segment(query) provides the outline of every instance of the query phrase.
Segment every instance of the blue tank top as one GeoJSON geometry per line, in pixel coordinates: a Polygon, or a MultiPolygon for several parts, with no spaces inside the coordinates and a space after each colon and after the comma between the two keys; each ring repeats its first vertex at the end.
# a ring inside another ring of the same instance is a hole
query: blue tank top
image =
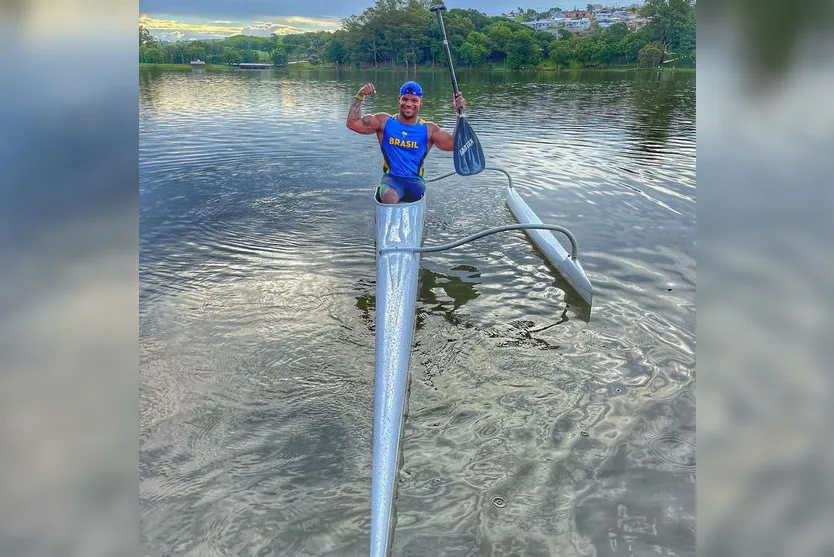
{"type": "Polygon", "coordinates": [[[382,140],[380,144],[384,160],[383,170],[385,174],[408,177],[423,177],[423,163],[428,152],[428,129],[424,119],[419,119],[417,123],[412,125],[401,123],[397,118],[398,114],[395,114],[387,120],[384,128],[382,140]]]}

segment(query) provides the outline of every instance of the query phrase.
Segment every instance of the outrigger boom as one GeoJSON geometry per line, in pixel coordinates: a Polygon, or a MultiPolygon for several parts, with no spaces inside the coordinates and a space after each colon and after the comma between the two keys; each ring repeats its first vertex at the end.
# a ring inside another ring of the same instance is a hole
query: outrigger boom
{"type": "MultiPolygon", "coordinates": [[[[506,194],[507,205],[520,224],[498,227],[475,234],[449,244],[425,248],[416,248],[416,252],[423,253],[446,250],[494,233],[511,230],[522,229],[561,275],[588,305],[592,304],[593,288],[578,258],[578,242],[569,230],[561,226],[544,224],[513,187],[512,177],[506,170],[496,167],[487,167],[483,169],[503,173],[508,179],[506,194]],[[558,231],[566,236],[571,246],[571,252],[566,251],[551,232],[558,231]]],[[[425,181],[434,182],[455,174],[455,171],[425,181]]]]}
{"type": "MultiPolygon", "coordinates": [[[[577,241],[567,228],[543,223],[514,189],[510,175],[504,169],[485,167],[505,174],[509,180],[507,191],[507,204],[520,223],[489,229],[448,244],[426,247],[421,247],[425,212],[425,198],[409,203],[383,204],[375,197],[376,247],[376,322],[373,449],[372,468],[370,557],[385,557],[389,555],[396,521],[394,504],[403,431],[417,296],[421,254],[450,249],[479,238],[502,231],[523,229],[548,260],[589,305],[592,301],[593,289],[578,259],[577,241]],[[569,239],[571,249],[568,253],[553,236],[552,231],[559,231],[569,239]]],[[[457,173],[452,172],[426,181],[434,182],[457,173]]]]}

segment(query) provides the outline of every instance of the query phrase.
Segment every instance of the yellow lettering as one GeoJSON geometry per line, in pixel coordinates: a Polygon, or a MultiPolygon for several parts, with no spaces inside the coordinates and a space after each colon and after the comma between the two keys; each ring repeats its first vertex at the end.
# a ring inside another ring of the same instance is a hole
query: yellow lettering
{"type": "Polygon", "coordinates": [[[419,148],[418,142],[413,140],[405,141],[395,137],[389,137],[389,144],[392,145],[404,148],[415,149],[419,148]]]}

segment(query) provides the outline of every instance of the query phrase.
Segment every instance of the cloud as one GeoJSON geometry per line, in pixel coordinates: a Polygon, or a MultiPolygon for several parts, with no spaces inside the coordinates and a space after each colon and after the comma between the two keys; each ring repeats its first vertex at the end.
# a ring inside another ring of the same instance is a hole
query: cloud
{"type": "Polygon", "coordinates": [[[340,29],[342,26],[342,20],[334,17],[318,17],[318,18],[299,16],[285,16],[280,18],[283,23],[289,26],[293,26],[310,31],[328,31],[340,29]]]}
{"type": "Polygon", "coordinates": [[[231,2],[227,0],[139,0],[139,9],[141,13],[154,14],[176,14],[181,16],[204,17],[208,19],[227,19],[249,21],[266,16],[287,16],[299,14],[309,17],[348,17],[354,14],[359,14],[374,3],[367,0],[317,0],[313,2],[299,2],[295,0],[252,0],[231,2]]]}
{"type": "Polygon", "coordinates": [[[242,27],[241,34],[251,36],[267,37],[273,34],[281,35],[306,32],[306,30],[299,29],[283,25],[263,22],[258,22],[258,23],[242,27]]]}
{"type": "MultiPolygon", "coordinates": [[[[179,17],[203,17],[207,19],[244,21],[248,23],[256,19],[264,19],[267,15],[269,20],[278,23],[291,24],[276,18],[297,16],[314,19],[321,18],[345,18],[362,13],[373,6],[375,2],[368,0],[317,0],[313,2],[299,2],[295,0],[248,0],[244,1],[216,0],[139,0],[139,11],[146,14],[169,15],[175,14],[179,17]]],[[[489,15],[496,15],[516,9],[519,3],[515,0],[455,0],[448,8],[475,9],[489,15]]],[[[587,4],[564,0],[553,0],[553,4],[541,4],[537,9],[557,5],[564,8],[583,7],[587,4]]]]}
{"type": "Polygon", "coordinates": [[[147,28],[154,37],[163,40],[169,41],[203,39],[219,39],[240,34],[251,36],[267,37],[273,34],[283,35],[316,31],[331,31],[341,28],[341,20],[334,18],[315,18],[294,16],[262,17],[250,22],[238,22],[227,20],[210,20],[205,22],[183,21],[171,18],[158,18],[143,13],[139,18],[139,24],[147,28]]]}
{"type": "Polygon", "coordinates": [[[194,38],[222,38],[239,34],[243,27],[239,25],[235,25],[231,22],[213,22],[196,24],[183,22],[173,19],[165,19],[155,18],[145,15],[140,15],[139,24],[147,28],[153,37],[165,40],[180,40],[194,38]]]}

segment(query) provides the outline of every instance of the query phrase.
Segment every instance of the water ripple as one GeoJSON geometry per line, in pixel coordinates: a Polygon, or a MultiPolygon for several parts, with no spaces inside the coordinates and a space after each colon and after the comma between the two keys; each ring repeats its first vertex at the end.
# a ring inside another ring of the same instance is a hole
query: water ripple
{"type": "MultiPolygon", "coordinates": [[[[490,236],[448,252],[426,254],[422,260],[394,544],[395,555],[581,555],[658,552],[694,554],[695,180],[694,78],[679,74],[568,72],[539,74],[479,73],[461,69],[459,78],[490,165],[511,170],[516,187],[544,221],[566,226],[579,238],[580,256],[596,289],[594,307],[585,308],[521,232],[490,236]]],[[[368,111],[391,110],[401,76],[392,74],[244,72],[144,72],[140,72],[140,497],[143,555],[362,555],[368,549],[375,300],[373,213],[369,202],[383,163],[374,137],[353,135],[343,124],[353,91],[373,80],[380,93],[366,102],[368,111]]],[[[425,244],[438,244],[514,220],[504,202],[504,177],[486,173],[428,184],[425,244]]],[[[426,93],[424,116],[449,128],[455,123],[448,105],[448,74],[420,74],[426,93]]],[[[451,154],[434,151],[425,163],[428,176],[452,170],[451,154]]]]}

